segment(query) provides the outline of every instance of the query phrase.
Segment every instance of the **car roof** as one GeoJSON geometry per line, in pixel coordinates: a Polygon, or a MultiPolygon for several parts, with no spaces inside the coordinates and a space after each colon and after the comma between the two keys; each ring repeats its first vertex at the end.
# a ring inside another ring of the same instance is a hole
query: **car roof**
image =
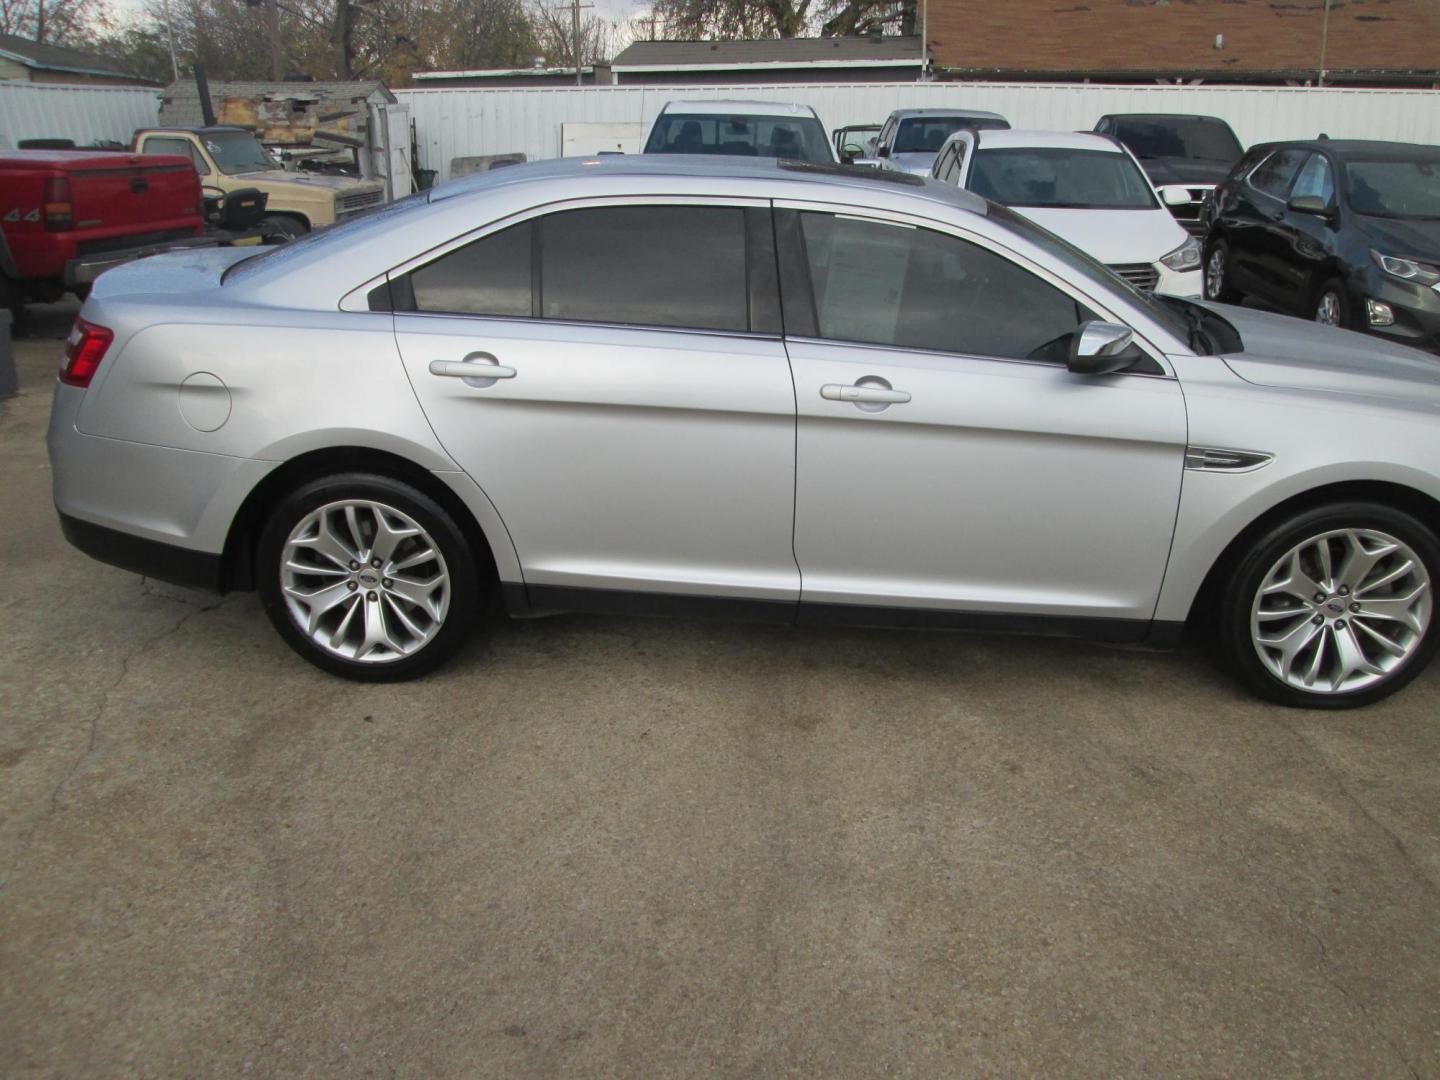
{"type": "Polygon", "coordinates": [[[1192,120],[1211,121],[1229,125],[1224,119],[1217,116],[1204,114],[1162,113],[1111,113],[1106,115],[1101,119],[1124,120],[1131,120],[1151,122],[1159,122],[1169,120],[1192,120]]]}
{"type": "Polygon", "coordinates": [[[977,134],[977,145],[988,149],[1000,147],[1057,148],[1106,152],[1124,154],[1123,148],[1109,136],[1093,133],[1014,129],[986,130],[977,134]]]}
{"type": "Polygon", "coordinates": [[[692,101],[681,100],[666,102],[661,113],[680,112],[698,115],[797,116],[816,116],[815,110],[810,106],[791,103],[738,100],[713,99],[692,101]]]}
{"type": "Polygon", "coordinates": [[[609,154],[590,157],[570,157],[514,165],[466,176],[429,190],[429,202],[436,203],[507,185],[585,177],[681,178],[752,181],[761,180],[781,184],[822,184],[844,188],[852,197],[858,193],[885,193],[929,199],[982,214],[986,213],[986,201],[958,187],[887,170],[740,156],[665,154],[609,154]]]}
{"type": "Polygon", "coordinates": [[[890,114],[892,118],[931,117],[961,117],[973,119],[985,119],[1006,120],[1002,115],[994,112],[970,109],[956,108],[909,108],[896,110],[890,114]]]}
{"type": "Polygon", "coordinates": [[[1265,144],[1270,149],[1282,147],[1318,151],[1326,151],[1341,158],[1372,158],[1440,163],[1440,147],[1424,144],[1371,140],[1346,140],[1316,139],[1283,141],[1265,144]]]}

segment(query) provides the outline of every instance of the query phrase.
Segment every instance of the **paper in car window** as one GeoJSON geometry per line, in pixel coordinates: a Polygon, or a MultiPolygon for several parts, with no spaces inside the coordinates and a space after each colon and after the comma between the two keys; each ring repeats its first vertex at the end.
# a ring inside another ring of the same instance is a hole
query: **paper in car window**
{"type": "Polygon", "coordinates": [[[891,342],[896,340],[901,297],[914,234],[911,230],[866,222],[837,220],[831,236],[829,267],[819,315],[824,336],[858,341],[891,342]]]}

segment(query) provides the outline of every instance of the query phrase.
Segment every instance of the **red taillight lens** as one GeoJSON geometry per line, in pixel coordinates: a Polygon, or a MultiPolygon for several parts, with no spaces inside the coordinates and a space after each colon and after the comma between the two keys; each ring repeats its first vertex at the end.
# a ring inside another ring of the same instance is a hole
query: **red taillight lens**
{"type": "Polygon", "coordinates": [[[60,373],[60,381],[68,385],[84,388],[88,387],[113,339],[113,330],[90,323],[82,319],[77,319],[65,347],[65,364],[60,373]]]}
{"type": "Polygon", "coordinates": [[[68,178],[63,176],[46,179],[43,196],[45,226],[48,231],[61,231],[73,228],[73,211],[71,186],[68,178]]]}

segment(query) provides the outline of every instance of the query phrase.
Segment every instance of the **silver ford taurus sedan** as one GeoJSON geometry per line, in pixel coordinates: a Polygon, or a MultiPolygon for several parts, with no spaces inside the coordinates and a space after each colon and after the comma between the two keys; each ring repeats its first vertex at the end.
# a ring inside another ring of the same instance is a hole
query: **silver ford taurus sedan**
{"type": "Polygon", "coordinates": [[[394,680],[423,674],[454,653],[492,598],[520,618],[562,611],[718,614],[787,621],[1059,633],[1163,648],[1193,619],[1212,627],[1236,676],[1281,704],[1338,707],[1371,703],[1415,678],[1437,647],[1431,588],[1440,566],[1440,367],[1433,358],[1369,338],[1257,312],[1146,296],[1037,226],[953,187],[907,175],[765,160],[635,156],[551,162],[474,176],[262,255],[238,249],[163,256],[109,272],[98,281],[68,342],[49,433],[56,503],[68,539],[93,556],[142,573],[217,590],[255,588],[280,634],[308,661],[351,679],[394,680]]]}

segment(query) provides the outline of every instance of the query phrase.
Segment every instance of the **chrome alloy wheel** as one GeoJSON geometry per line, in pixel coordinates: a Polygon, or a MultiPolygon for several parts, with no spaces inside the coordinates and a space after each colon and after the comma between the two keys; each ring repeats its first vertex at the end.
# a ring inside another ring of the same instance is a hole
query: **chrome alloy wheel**
{"type": "Polygon", "coordinates": [[[1220,248],[1212,250],[1207,261],[1204,280],[1206,299],[1217,300],[1220,296],[1225,283],[1225,252],[1220,248]]]}
{"type": "Polygon", "coordinates": [[[1310,693],[1326,694],[1351,692],[1380,682],[1397,672],[1420,647],[1432,615],[1431,583],[1425,566],[1413,550],[1392,536],[1370,529],[1331,530],[1302,541],[1279,559],[1264,578],[1252,604],[1250,622],[1252,642],[1264,666],[1288,686],[1310,693]]]}
{"type": "Polygon", "coordinates": [[[295,625],[322,649],[351,661],[384,663],[412,655],[429,643],[440,630],[449,608],[451,589],[449,574],[437,544],[413,519],[392,507],[370,500],[344,500],[322,506],[301,518],[284,545],[281,562],[281,591],[295,625]]]}
{"type": "Polygon", "coordinates": [[[1316,308],[1314,319],[1317,323],[1329,326],[1339,326],[1341,319],[1341,304],[1339,296],[1333,290],[1327,290],[1321,297],[1316,308]]]}

